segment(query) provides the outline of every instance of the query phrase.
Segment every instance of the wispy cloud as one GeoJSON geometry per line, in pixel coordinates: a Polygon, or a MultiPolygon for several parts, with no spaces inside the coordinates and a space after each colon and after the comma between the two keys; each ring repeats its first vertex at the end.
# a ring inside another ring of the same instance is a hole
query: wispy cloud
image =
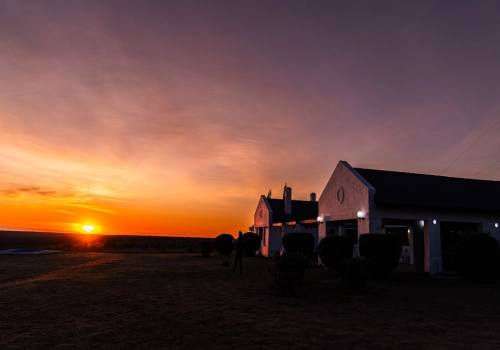
{"type": "Polygon", "coordinates": [[[55,210],[55,212],[57,212],[65,214],[73,215],[76,213],[64,210],[55,210]]]}
{"type": "Polygon", "coordinates": [[[57,196],[57,191],[45,189],[38,187],[18,187],[16,188],[12,188],[1,190],[0,189],[0,194],[1,194],[7,197],[18,197],[23,194],[28,195],[35,196],[48,197],[52,197],[57,196]]]}
{"type": "Polygon", "coordinates": [[[68,206],[75,207],[77,207],[91,210],[106,213],[115,215],[119,215],[113,210],[112,210],[101,208],[96,206],[81,204],[68,204],[68,206]]]}

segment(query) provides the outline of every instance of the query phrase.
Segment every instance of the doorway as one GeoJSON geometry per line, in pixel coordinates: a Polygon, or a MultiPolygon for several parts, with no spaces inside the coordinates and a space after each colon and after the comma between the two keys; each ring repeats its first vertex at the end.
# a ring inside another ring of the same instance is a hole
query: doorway
{"type": "Polygon", "coordinates": [[[476,223],[460,222],[450,222],[442,221],[440,224],[441,250],[442,265],[443,271],[456,271],[457,269],[456,264],[454,260],[453,254],[453,250],[455,245],[458,241],[460,234],[475,232],[480,231],[480,224],[476,223]]]}
{"type": "Polygon", "coordinates": [[[424,220],[414,220],[391,218],[382,218],[382,227],[383,232],[396,234],[400,238],[402,245],[402,249],[400,262],[402,263],[414,265],[415,270],[420,271],[424,271],[425,244],[424,243],[424,220]]]}
{"type": "Polygon", "coordinates": [[[354,244],[353,256],[358,256],[358,222],[355,218],[350,220],[329,221],[327,222],[326,231],[327,235],[343,235],[351,237],[354,244]]]}

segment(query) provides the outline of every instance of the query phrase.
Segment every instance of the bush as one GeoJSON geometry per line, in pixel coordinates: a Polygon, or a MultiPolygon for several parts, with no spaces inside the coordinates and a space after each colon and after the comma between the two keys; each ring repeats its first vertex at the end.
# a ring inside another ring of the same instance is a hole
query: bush
{"type": "Polygon", "coordinates": [[[272,266],[270,270],[274,280],[275,285],[279,288],[282,296],[288,296],[294,294],[297,285],[303,282],[304,274],[307,263],[307,257],[302,254],[294,253],[286,253],[281,256],[279,253],[274,256],[272,266]]]}
{"type": "Polygon", "coordinates": [[[376,277],[384,279],[388,277],[394,268],[398,265],[401,254],[402,245],[399,239],[396,235],[390,234],[363,234],[359,236],[359,251],[361,256],[369,260],[371,265],[371,271],[374,277],[376,277]]]}
{"type": "Polygon", "coordinates": [[[338,271],[340,271],[344,261],[352,257],[354,244],[353,240],[348,236],[327,236],[322,239],[319,244],[318,249],[318,255],[325,266],[334,268],[338,271]]]}
{"type": "Polygon", "coordinates": [[[212,241],[204,241],[200,243],[202,256],[205,257],[209,257],[210,254],[212,250],[212,241]]]}
{"type": "Polygon", "coordinates": [[[214,247],[217,252],[222,255],[229,255],[232,253],[233,249],[233,241],[234,239],[232,235],[224,233],[217,236],[214,240],[214,247]]]}
{"type": "Polygon", "coordinates": [[[282,242],[283,246],[287,253],[299,253],[307,255],[311,255],[314,251],[315,241],[314,236],[310,233],[295,232],[293,233],[288,233],[282,238],[282,242]]]}
{"type": "Polygon", "coordinates": [[[498,277],[500,270],[500,246],[497,240],[487,234],[481,233],[471,233],[461,235],[454,249],[454,257],[460,278],[467,282],[478,283],[490,283],[495,282],[498,277]]]}
{"type": "Polygon", "coordinates": [[[250,232],[245,232],[242,236],[245,243],[245,255],[248,257],[254,257],[256,253],[256,252],[260,247],[261,241],[261,237],[258,235],[254,233],[250,232]]]}
{"type": "Polygon", "coordinates": [[[367,260],[361,257],[355,257],[344,261],[342,266],[341,275],[343,284],[347,287],[350,292],[364,292],[365,287],[369,276],[369,265],[367,260]]]}

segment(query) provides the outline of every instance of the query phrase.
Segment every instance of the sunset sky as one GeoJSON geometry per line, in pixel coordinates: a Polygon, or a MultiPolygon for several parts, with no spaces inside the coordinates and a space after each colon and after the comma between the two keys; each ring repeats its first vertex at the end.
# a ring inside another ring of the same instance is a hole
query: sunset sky
{"type": "Polygon", "coordinates": [[[500,180],[500,3],[496,1],[208,1],[86,1],[0,0],[0,228],[71,232],[80,232],[83,224],[95,225],[100,233],[208,236],[249,230],[260,195],[272,189],[274,197],[280,199],[284,182],[293,188],[293,199],[308,199],[309,192],[320,194],[338,161],[347,160],[352,166],[492,180],[500,180]]]}

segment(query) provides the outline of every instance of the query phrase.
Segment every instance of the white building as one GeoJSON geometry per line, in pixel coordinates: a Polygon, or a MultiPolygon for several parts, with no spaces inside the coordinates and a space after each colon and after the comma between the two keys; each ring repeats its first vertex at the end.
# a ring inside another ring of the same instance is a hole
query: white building
{"type": "MultiPolygon", "coordinates": [[[[406,242],[403,248],[401,262],[412,264],[416,268],[432,273],[454,269],[451,253],[451,249],[456,240],[458,232],[490,232],[495,239],[500,239],[500,182],[388,171],[353,168],[345,161],[340,160],[318,201],[319,221],[319,240],[328,235],[351,235],[356,241],[360,234],[371,233],[396,233],[406,242]]],[[[357,254],[357,244],[354,252],[357,254]]]]}
{"type": "Polygon", "coordinates": [[[318,238],[318,225],[317,221],[318,213],[318,204],[315,193],[311,193],[310,197],[310,201],[296,200],[292,200],[292,189],[285,184],[283,195],[283,199],[278,199],[268,198],[263,195],[260,197],[254,217],[254,226],[255,233],[261,236],[261,253],[265,256],[272,256],[276,253],[282,251],[282,237],[286,234],[292,232],[306,232],[310,233],[314,236],[317,248],[318,238]]]}

